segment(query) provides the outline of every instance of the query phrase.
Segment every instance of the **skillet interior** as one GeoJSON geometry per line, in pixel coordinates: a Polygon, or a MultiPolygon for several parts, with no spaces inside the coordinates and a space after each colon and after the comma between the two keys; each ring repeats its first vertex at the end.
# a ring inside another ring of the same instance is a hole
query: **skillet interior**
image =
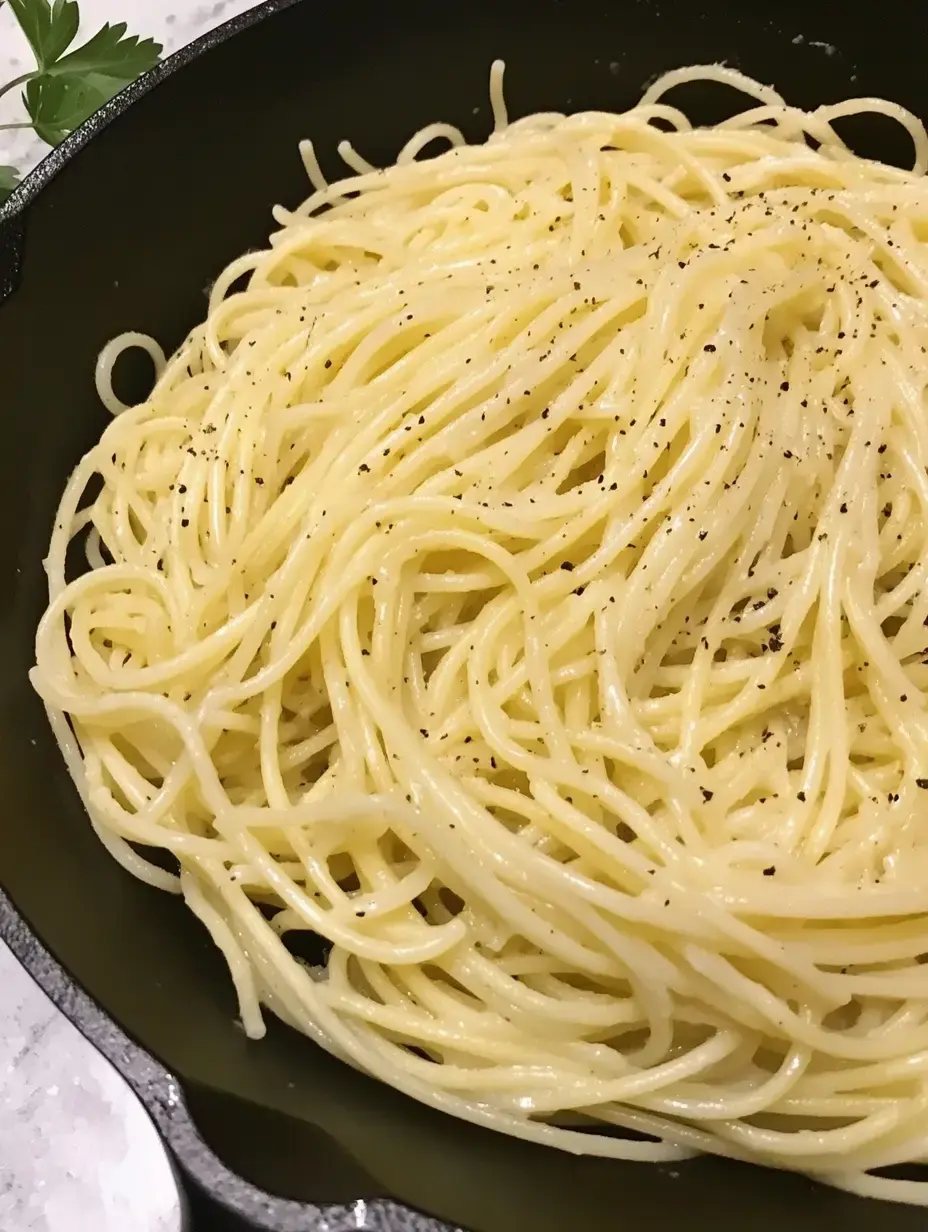
{"type": "MultiPolygon", "coordinates": [[[[305,0],[275,13],[186,65],[113,119],[39,191],[25,189],[14,203],[25,220],[21,285],[0,310],[0,389],[7,433],[0,465],[0,626],[0,881],[31,928],[118,1025],[179,1077],[199,1132],[233,1170],[276,1195],[321,1203],[387,1196],[482,1232],[594,1227],[620,1216],[628,1230],[690,1218],[697,1206],[706,1221],[743,1218],[753,1230],[812,1229],[831,1217],[853,1232],[878,1224],[888,1232],[924,1226],[919,1212],[856,1200],[794,1177],[706,1159],[674,1167],[638,1167],[547,1152],[446,1119],[336,1063],[278,1023],[261,1044],[248,1043],[238,1026],[228,973],[200,927],[178,901],[134,882],[109,859],[89,827],[25,677],[45,588],[41,565],[59,495],[69,470],[105,425],[93,391],[93,362],[102,343],[127,328],[148,331],[172,347],[205,312],[204,288],[230,258],[266,240],[273,200],[296,203],[306,190],[296,142],[312,134],[329,169],[337,139],[348,135],[373,162],[388,162],[410,132],[432,119],[448,119],[476,139],[488,131],[487,72],[493,56],[508,59],[507,96],[513,115],[551,107],[624,109],[658,71],[680,64],[723,59],[777,85],[801,106],[859,93],[889,96],[928,116],[922,52],[925,22],[918,3],[897,3],[882,21],[870,6],[788,2],[770,12],[752,0],[712,0],[686,5],[646,0],[473,0],[464,10],[406,0],[334,4],[305,0]]],[[[19,221],[0,222],[0,264],[19,244],[19,221]]],[[[702,119],[719,118],[720,97],[709,90],[696,102],[702,119]]],[[[145,388],[141,370],[126,376],[127,387],[145,388]]]]}

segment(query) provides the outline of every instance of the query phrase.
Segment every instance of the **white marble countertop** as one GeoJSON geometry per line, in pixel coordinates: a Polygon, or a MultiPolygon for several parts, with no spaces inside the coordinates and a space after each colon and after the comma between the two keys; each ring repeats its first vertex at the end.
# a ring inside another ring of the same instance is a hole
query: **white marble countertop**
{"type": "MultiPolygon", "coordinates": [[[[179,1232],[180,1208],[170,1166],[151,1122],[128,1086],[60,1014],[0,942],[0,1227],[6,1232],[179,1232]]],[[[106,21],[126,21],[132,33],[157,38],[168,53],[252,5],[252,0],[216,0],[212,3],[181,0],[80,0],[83,35],[90,35],[106,21]]],[[[0,86],[29,69],[28,49],[7,5],[0,7],[0,86]]],[[[0,129],[0,165],[13,164],[26,173],[41,156],[45,148],[29,131],[0,129]]],[[[23,118],[18,91],[0,101],[0,124],[23,118]]]]}

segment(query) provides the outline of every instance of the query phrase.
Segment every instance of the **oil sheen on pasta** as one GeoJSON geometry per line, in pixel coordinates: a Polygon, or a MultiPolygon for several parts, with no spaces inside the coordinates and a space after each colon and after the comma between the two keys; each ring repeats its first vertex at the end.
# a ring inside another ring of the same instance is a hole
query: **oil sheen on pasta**
{"type": "Polygon", "coordinates": [[[295,212],[278,208],[270,247],[234,262],[213,286],[207,318],[167,362],[152,340],[126,334],[101,355],[97,386],[115,418],[65,490],[46,561],[51,591],[32,674],[96,831],[114,856],[142,880],[183,895],[228,961],[248,1035],[261,1036],[263,1005],[340,1057],[439,1109],[523,1138],[619,1159],[674,1160],[706,1151],[803,1171],[855,1192],[925,1204],[928,1183],[873,1176],[873,1169],[928,1157],[928,420],[928,142],[921,124],[896,106],[868,98],[803,114],[770,89],[714,66],[669,73],[629,113],[539,114],[508,123],[497,64],[490,81],[496,131],[472,146],[447,124],[423,130],[385,170],[341,146],[350,177],[328,186],[308,142],[302,151],[315,191],[295,212]],[[840,142],[832,121],[868,109],[897,118],[914,138],[913,172],[861,160],[840,142]],[[720,127],[696,129],[664,96],[697,77],[731,84],[753,105],[720,127]],[[111,369],[122,349],[143,344],[162,370],[149,400],[128,410],[112,394],[111,369]],[[318,969],[293,958],[286,943],[308,929],[332,945],[318,969]],[[139,844],[173,853],[179,877],[142,858],[139,844]],[[89,569],[66,574],[67,547],[84,542],[89,569]],[[601,1135],[563,1127],[580,1113],[601,1135]]]}

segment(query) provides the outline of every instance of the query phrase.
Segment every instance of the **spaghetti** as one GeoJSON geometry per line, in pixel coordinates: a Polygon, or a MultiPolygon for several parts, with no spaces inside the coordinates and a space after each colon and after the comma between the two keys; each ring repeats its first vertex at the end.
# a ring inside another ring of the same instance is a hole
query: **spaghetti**
{"type": "Polygon", "coordinates": [[[925,415],[928,329],[928,137],[903,109],[871,98],[805,113],[728,68],[670,72],[629,112],[507,118],[499,64],[490,83],[497,130],[480,146],[445,124],[422,130],[384,171],[342,144],[352,177],[327,185],[308,143],[302,152],[315,192],[295,212],[279,208],[269,249],[236,260],[213,286],[207,319],[168,361],[150,340],[127,334],[101,355],[97,385],[115,419],[69,480],[48,551],[49,600],[32,675],[98,835],[131,873],[185,897],[228,961],[248,1035],[261,1036],[263,1005],[340,1057],[431,1105],[496,1129],[577,1152],[654,1161],[710,1152],[801,1170],[858,1193],[928,1204],[928,1183],[875,1176],[873,1170],[928,1158],[928,427],[925,415]],[[912,173],[855,157],[833,126],[856,111],[877,111],[904,124],[916,148],[912,173]],[[664,94],[696,78],[732,84],[757,105],[715,128],[695,128],[664,94]],[[112,366],[124,348],[143,344],[162,371],[149,399],[126,410],[112,392],[112,366]],[[309,932],[327,943],[324,959],[309,965],[287,947],[309,932]],[[89,569],[67,573],[73,540],[84,542],[89,569]],[[143,857],[145,847],[171,853],[177,873],[143,857]],[[437,138],[450,145],[438,158],[417,158],[437,138]]]}

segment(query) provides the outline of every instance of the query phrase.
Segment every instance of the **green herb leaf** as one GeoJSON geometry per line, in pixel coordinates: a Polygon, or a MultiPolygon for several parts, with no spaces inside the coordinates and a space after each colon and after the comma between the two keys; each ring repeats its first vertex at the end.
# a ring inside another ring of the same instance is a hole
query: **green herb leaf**
{"type": "MultiPolygon", "coordinates": [[[[23,99],[34,128],[42,140],[55,146],[125,86],[155,65],[162,49],[154,40],[126,34],[126,23],[106,24],[83,45],[68,51],[78,31],[79,13],[76,0],[9,0],[13,11],[32,47],[38,62],[38,71],[27,80],[23,99]]],[[[5,89],[24,80],[20,78],[5,89]]]]}
{"type": "Polygon", "coordinates": [[[126,36],[126,23],[107,24],[84,45],[57,60],[48,70],[50,75],[67,74],[97,74],[107,77],[117,78],[124,83],[133,80],[151,68],[157,63],[162,47],[151,38],[141,39],[136,35],[126,36]]]}
{"type": "Polygon", "coordinates": [[[27,82],[24,98],[29,115],[39,137],[49,145],[57,145],[127,84],[129,80],[95,73],[52,76],[44,74],[27,82]]]}
{"type": "Polygon", "coordinates": [[[79,23],[79,8],[75,0],[10,0],[11,9],[34,51],[40,71],[50,67],[69,47],[77,34],[79,23]]]}
{"type": "Polygon", "coordinates": [[[15,168],[11,166],[0,166],[0,203],[6,200],[18,183],[21,177],[19,171],[15,168]]]}

